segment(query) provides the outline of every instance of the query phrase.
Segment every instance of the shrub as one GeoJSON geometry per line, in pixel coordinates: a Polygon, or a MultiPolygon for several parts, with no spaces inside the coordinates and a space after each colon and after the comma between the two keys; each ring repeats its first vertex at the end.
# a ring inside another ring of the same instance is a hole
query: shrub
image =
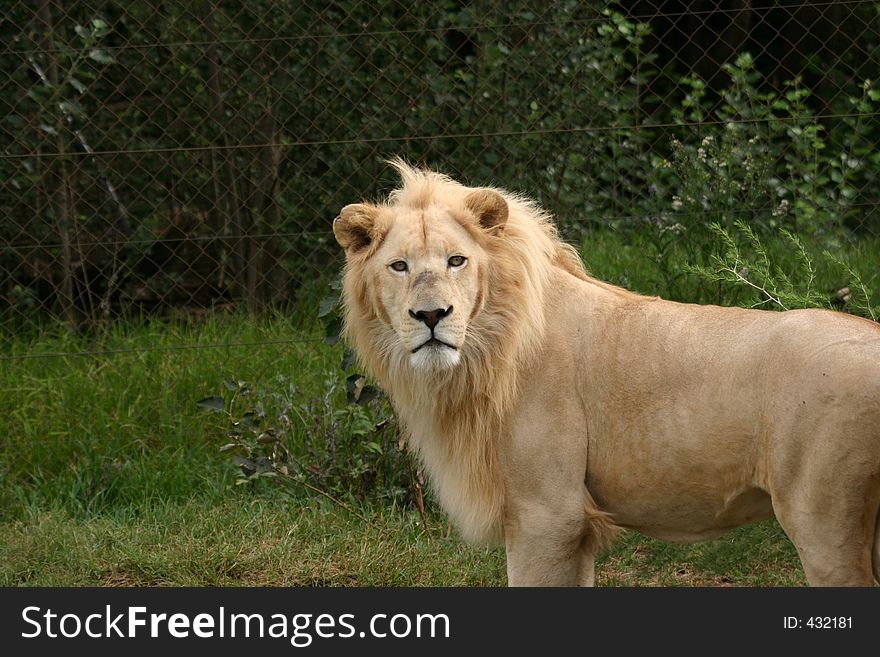
{"type": "Polygon", "coordinates": [[[230,454],[238,473],[237,484],[254,487],[265,486],[268,480],[289,484],[300,484],[302,488],[334,500],[375,501],[406,505],[414,501],[422,505],[420,484],[415,479],[407,455],[398,440],[397,424],[386,399],[359,374],[348,375],[344,398],[332,373],[326,380],[324,393],[319,396],[304,399],[298,392],[296,384],[279,374],[271,385],[258,385],[236,380],[224,380],[227,395],[209,397],[196,402],[199,407],[222,414],[224,419],[220,427],[227,440],[219,449],[230,454]]]}

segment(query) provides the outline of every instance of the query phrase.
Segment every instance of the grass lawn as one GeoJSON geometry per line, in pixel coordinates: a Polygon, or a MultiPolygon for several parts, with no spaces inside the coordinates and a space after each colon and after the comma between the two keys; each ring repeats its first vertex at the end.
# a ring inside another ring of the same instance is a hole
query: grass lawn
{"type": "MultiPolygon", "coordinates": [[[[503,586],[506,582],[504,554],[500,547],[470,546],[449,535],[445,520],[432,516],[426,532],[417,513],[386,509],[369,513],[366,521],[321,500],[248,499],[231,493],[228,500],[210,502],[198,500],[102,514],[89,518],[76,518],[63,511],[44,511],[33,518],[0,524],[0,586],[503,586]]],[[[599,560],[597,584],[601,586],[755,586],[804,585],[804,580],[794,549],[774,522],[741,529],[722,539],[688,546],[674,545],[627,533],[599,560]]]]}

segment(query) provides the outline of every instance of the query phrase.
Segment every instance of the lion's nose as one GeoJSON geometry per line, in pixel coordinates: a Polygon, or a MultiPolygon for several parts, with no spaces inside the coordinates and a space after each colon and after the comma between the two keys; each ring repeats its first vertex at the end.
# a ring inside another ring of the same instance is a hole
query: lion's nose
{"type": "Polygon", "coordinates": [[[416,311],[408,310],[411,317],[426,324],[429,328],[433,330],[440,320],[449,315],[453,311],[453,306],[450,306],[445,309],[440,308],[431,310],[426,310],[416,311]]]}

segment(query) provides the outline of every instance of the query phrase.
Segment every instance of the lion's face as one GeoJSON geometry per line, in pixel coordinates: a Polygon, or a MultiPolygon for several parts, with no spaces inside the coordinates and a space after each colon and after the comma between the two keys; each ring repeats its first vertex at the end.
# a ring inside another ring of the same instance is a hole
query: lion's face
{"type": "Polygon", "coordinates": [[[499,194],[479,189],[462,208],[448,208],[436,205],[421,208],[399,207],[379,207],[362,204],[346,206],[334,224],[334,231],[364,289],[361,302],[370,305],[371,314],[390,329],[386,347],[405,357],[413,368],[419,370],[439,370],[453,368],[460,363],[463,350],[467,349],[468,326],[479,314],[485,302],[488,256],[478,239],[483,231],[496,230],[506,215],[506,204],[499,194]]]}
{"type": "Polygon", "coordinates": [[[478,310],[482,295],[480,273],[485,264],[485,252],[459,223],[441,208],[432,207],[424,210],[409,210],[395,217],[388,234],[370,262],[371,287],[376,291],[381,310],[378,315],[390,324],[397,336],[400,348],[409,353],[409,362],[414,368],[433,369],[453,367],[459,363],[466,336],[468,322],[478,310]]]}

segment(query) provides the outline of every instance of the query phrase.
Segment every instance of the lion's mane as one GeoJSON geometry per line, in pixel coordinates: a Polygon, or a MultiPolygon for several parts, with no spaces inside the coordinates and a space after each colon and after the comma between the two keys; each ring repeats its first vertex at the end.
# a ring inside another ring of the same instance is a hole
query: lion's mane
{"type": "MultiPolygon", "coordinates": [[[[487,297],[482,311],[470,323],[459,366],[428,380],[410,368],[402,354],[393,349],[393,331],[378,317],[374,291],[363,267],[376,248],[366,249],[346,265],[343,290],[345,304],[344,333],[355,348],[362,364],[389,395],[409,443],[424,463],[438,499],[466,538],[481,541],[501,539],[505,499],[504,482],[497,462],[508,432],[509,419],[517,403],[521,377],[539,355],[545,328],[544,294],[554,267],[581,279],[621,294],[631,294],[589,277],[576,250],[561,241],[549,215],[528,199],[500,189],[494,189],[507,201],[509,214],[501,235],[488,235],[468,221],[460,222],[489,254],[487,297]]],[[[385,208],[424,208],[435,204],[449,209],[454,216],[463,216],[464,199],[474,190],[438,173],[415,168],[398,159],[392,161],[403,182],[382,204],[385,208]]],[[[585,511],[593,526],[593,539],[602,542],[614,533],[610,517],[590,503],[585,511]]]]}

